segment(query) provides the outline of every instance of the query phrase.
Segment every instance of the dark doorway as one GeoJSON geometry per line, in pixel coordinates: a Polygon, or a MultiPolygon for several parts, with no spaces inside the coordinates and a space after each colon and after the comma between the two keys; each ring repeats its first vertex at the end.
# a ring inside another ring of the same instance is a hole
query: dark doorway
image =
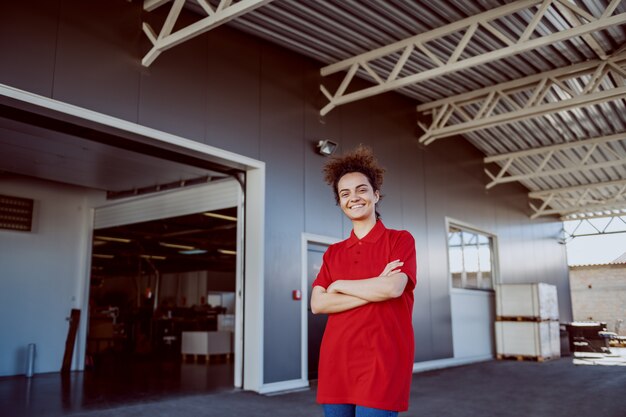
{"type": "Polygon", "coordinates": [[[158,380],[171,378],[177,381],[183,372],[194,376],[187,381],[194,381],[202,387],[233,387],[235,302],[236,280],[237,208],[227,209],[143,222],[94,230],[93,244],[86,368],[111,385],[118,376],[126,382],[131,379],[137,382],[143,378],[142,385],[168,386],[158,380]],[[212,349],[184,345],[196,344],[195,340],[206,336],[212,349]],[[215,347],[214,341],[219,339],[219,347],[215,347]]]}
{"type": "Polygon", "coordinates": [[[309,380],[314,380],[318,378],[318,366],[320,347],[327,320],[327,315],[314,315],[311,310],[310,301],[311,287],[321,268],[323,255],[329,245],[315,243],[309,243],[307,247],[307,283],[309,291],[309,296],[307,301],[308,315],[308,376],[309,380]]]}

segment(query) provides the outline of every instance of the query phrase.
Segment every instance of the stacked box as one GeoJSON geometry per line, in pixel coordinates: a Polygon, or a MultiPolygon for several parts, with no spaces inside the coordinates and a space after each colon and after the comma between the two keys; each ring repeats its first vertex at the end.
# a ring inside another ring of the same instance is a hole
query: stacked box
{"type": "Polygon", "coordinates": [[[229,331],[234,333],[235,329],[235,314],[219,314],[217,317],[217,331],[229,331]]]}
{"type": "Polygon", "coordinates": [[[183,331],[182,336],[181,353],[184,355],[204,355],[206,356],[220,354],[229,354],[233,352],[232,341],[232,332],[228,331],[183,331]]]}
{"type": "Polygon", "coordinates": [[[506,320],[510,319],[536,321],[538,320],[559,321],[559,316],[557,294],[556,286],[544,283],[533,283],[531,284],[502,284],[496,285],[496,314],[498,318],[502,318],[506,320]]]}
{"type": "Polygon", "coordinates": [[[519,359],[532,359],[542,361],[560,357],[560,331],[557,292],[555,286],[543,283],[533,283],[531,284],[501,284],[496,286],[496,345],[498,359],[514,358],[519,359]]]}
{"type": "Polygon", "coordinates": [[[496,321],[496,344],[498,356],[504,357],[526,357],[541,360],[553,359],[560,357],[560,326],[558,321],[542,321],[538,322],[526,321],[496,321]]]}

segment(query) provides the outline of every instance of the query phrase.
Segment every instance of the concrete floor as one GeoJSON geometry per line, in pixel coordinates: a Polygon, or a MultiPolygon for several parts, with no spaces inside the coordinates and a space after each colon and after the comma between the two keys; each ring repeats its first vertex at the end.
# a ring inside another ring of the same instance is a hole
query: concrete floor
{"type": "MultiPolygon", "coordinates": [[[[626,371],[622,366],[575,366],[570,357],[546,363],[506,361],[492,361],[460,367],[421,373],[414,376],[411,392],[410,410],[400,416],[475,417],[550,417],[565,416],[598,417],[626,417],[626,371]]],[[[57,381],[57,392],[48,387],[49,395],[41,397],[36,387],[39,375],[30,382],[32,390],[26,391],[25,378],[7,378],[0,380],[0,414],[13,417],[29,416],[46,417],[69,416],[102,417],[149,417],[174,416],[178,417],[267,416],[322,416],[321,410],[315,402],[315,391],[311,390],[268,397],[248,392],[229,390],[208,395],[182,391],[172,394],[163,393],[157,396],[127,398],[124,403],[100,403],[85,407],[80,383],[65,382],[65,386],[57,381]]]]}

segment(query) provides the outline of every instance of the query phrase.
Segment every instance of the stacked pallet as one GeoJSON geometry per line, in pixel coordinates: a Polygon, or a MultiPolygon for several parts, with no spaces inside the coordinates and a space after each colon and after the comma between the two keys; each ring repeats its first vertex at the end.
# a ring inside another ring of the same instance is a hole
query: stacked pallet
{"type": "Polygon", "coordinates": [[[504,284],[496,285],[496,346],[498,359],[507,359],[544,361],[560,357],[560,331],[557,292],[555,286],[543,283],[534,283],[530,284],[504,284]]]}

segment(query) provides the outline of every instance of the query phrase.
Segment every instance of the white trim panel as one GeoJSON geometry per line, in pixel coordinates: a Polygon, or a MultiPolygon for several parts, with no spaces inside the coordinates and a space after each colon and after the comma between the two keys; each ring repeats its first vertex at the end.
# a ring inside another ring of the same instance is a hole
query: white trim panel
{"type": "Polygon", "coordinates": [[[285,393],[307,389],[309,388],[309,384],[308,380],[298,379],[294,380],[291,380],[265,384],[262,385],[258,392],[261,394],[267,395],[285,393]]]}
{"type": "Polygon", "coordinates": [[[265,215],[265,165],[260,169],[248,169],[246,177],[245,208],[246,215],[245,226],[245,266],[244,299],[245,303],[244,314],[244,370],[243,386],[244,390],[260,391],[263,386],[264,352],[264,268],[265,246],[264,237],[265,215]]]}
{"type": "Polygon", "coordinates": [[[464,365],[481,362],[489,361],[494,359],[492,355],[483,355],[485,356],[480,356],[461,358],[449,358],[429,361],[421,362],[417,362],[413,364],[413,373],[416,373],[446,368],[464,365]]]}

